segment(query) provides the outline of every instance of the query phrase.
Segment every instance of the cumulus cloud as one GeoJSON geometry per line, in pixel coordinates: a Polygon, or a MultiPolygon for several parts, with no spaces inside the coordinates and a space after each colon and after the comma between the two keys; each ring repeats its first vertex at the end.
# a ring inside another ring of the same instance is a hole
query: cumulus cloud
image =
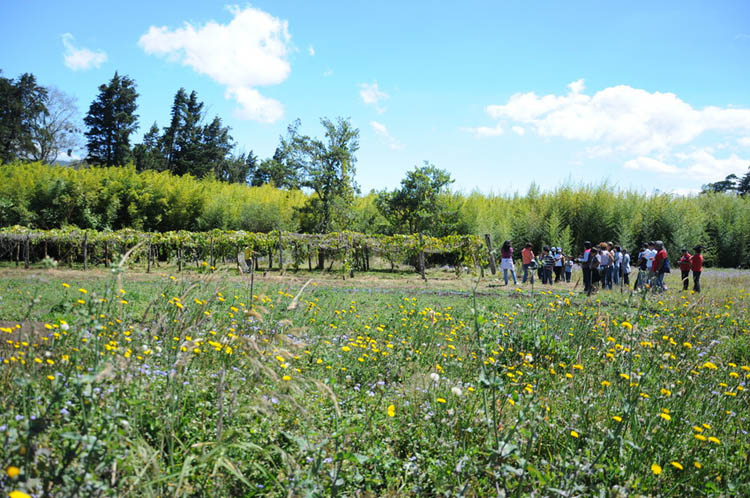
{"type": "Polygon", "coordinates": [[[273,122],[283,117],[283,107],[280,102],[261,95],[255,87],[280,84],[287,79],[291,70],[287,57],[291,49],[291,40],[287,21],[276,18],[261,10],[251,7],[241,8],[230,5],[229,10],[234,17],[227,25],[211,21],[199,27],[186,22],[182,27],[172,30],[164,26],[160,27],[152,26],[139,40],[139,44],[146,53],[163,57],[170,61],[181,63],[227,87],[225,97],[234,99],[238,103],[237,116],[262,122],[273,122]]]}
{"type": "MultiPolygon", "coordinates": [[[[700,109],[693,107],[671,92],[652,92],[624,85],[613,86],[591,94],[586,94],[583,79],[568,84],[568,94],[538,95],[532,92],[514,94],[504,104],[488,105],[485,109],[486,114],[497,122],[494,127],[467,128],[477,136],[499,136],[506,125],[515,131],[520,125],[525,130],[543,137],[555,137],[587,143],[585,150],[589,157],[612,155],[632,156],[623,164],[627,169],[656,172],[664,174],[686,174],[694,178],[709,179],[715,178],[746,160],[731,156],[727,158],[716,158],[711,150],[706,149],[678,158],[678,152],[690,146],[701,136],[709,132],[731,136],[746,135],[750,128],[750,109],[711,106],[700,109]]],[[[738,138],[738,144],[745,145],[745,139],[738,138]]]]}
{"type": "Polygon", "coordinates": [[[107,59],[107,54],[103,51],[93,51],[86,48],[78,48],[73,44],[74,36],[70,33],[64,33],[61,37],[65,50],[63,55],[65,65],[70,69],[74,71],[91,69],[92,67],[99,68],[107,59]]]}
{"type": "Polygon", "coordinates": [[[308,53],[310,56],[314,56],[315,54],[315,50],[313,46],[311,45],[309,45],[308,48],[308,53]]]}
{"type": "Polygon", "coordinates": [[[750,137],[742,137],[738,139],[738,144],[744,147],[750,147],[750,137]]]}
{"type": "Polygon", "coordinates": [[[519,126],[513,126],[512,129],[513,132],[520,136],[522,136],[525,134],[525,130],[523,127],[519,126]]]}
{"type": "Polygon", "coordinates": [[[388,145],[392,150],[397,150],[405,148],[401,143],[396,140],[390,133],[385,125],[380,123],[376,121],[370,121],[370,125],[377,135],[383,138],[388,145]]]}
{"type": "Polygon", "coordinates": [[[380,102],[389,98],[390,96],[379,88],[377,81],[376,81],[371,84],[367,83],[363,83],[359,85],[360,90],[359,94],[363,102],[368,105],[374,105],[378,113],[382,113],[386,110],[379,106],[380,102]]]}

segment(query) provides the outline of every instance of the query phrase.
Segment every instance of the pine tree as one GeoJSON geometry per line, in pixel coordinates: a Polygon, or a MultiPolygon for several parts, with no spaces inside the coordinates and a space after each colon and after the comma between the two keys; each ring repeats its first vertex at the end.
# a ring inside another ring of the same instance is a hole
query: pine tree
{"type": "Polygon", "coordinates": [[[38,85],[35,78],[32,74],[26,73],[19,77],[17,81],[0,76],[0,162],[9,162],[13,160],[31,155],[35,149],[33,138],[33,125],[39,116],[49,114],[46,105],[48,97],[46,89],[38,85]]]}
{"type": "Polygon", "coordinates": [[[135,113],[137,106],[136,101],[138,94],[135,89],[135,82],[127,76],[120,76],[116,71],[110,83],[99,86],[99,95],[92,103],[84,120],[89,129],[85,134],[87,138],[88,160],[95,164],[109,166],[126,164],[132,157],[130,142],[130,135],[138,129],[138,117],[135,113]]]}
{"type": "Polygon", "coordinates": [[[159,135],[159,129],[156,121],[144,136],[142,143],[135,146],[133,152],[137,171],[150,170],[154,170],[161,171],[166,169],[166,159],[161,148],[161,138],[159,135]]]}

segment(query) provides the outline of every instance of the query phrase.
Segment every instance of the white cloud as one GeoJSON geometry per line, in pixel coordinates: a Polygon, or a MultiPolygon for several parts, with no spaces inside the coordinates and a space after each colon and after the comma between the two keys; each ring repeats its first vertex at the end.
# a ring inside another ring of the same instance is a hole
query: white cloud
{"type": "Polygon", "coordinates": [[[323,74],[324,77],[328,77],[332,75],[333,75],[333,70],[329,68],[330,69],[326,69],[323,74]]]}
{"type": "Polygon", "coordinates": [[[64,33],[61,37],[65,48],[64,55],[65,66],[74,71],[89,69],[93,67],[98,68],[107,60],[107,54],[103,51],[93,51],[86,48],[78,48],[73,44],[74,36],[70,33],[64,33]]]}
{"type": "Polygon", "coordinates": [[[485,126],[465,129],[481,137],[501,135],[506,126],[517,133],[517,127],[542,137],[555,137],[586,143],[585,155],[590,158],[618,155],[625,156],[623,165],[627,169],[653,172],[664,175],[678,175],[696,181],[711,181],[745,170],[749,161],[734,154],[727,157],[716,157],[715,151],[728,148],[726,144],[735,140],[741,146],[750,146],[750,108],[716,107],[694,108],[673,93],[653,92],[622,85],[606,88],[591,95],[586,94],[583,79],[568,84],[569,93],[562,95],[551,94],[540,96],[533,92],[513,94],[504,104],[486,106],[485,113],[497,121],[494,127],[485,126]],[[694,142],[708,132],[716,140],[713,147],[696,148],[694,142]]]}
{"type": "Polygon", "coordinates": [[[314,56],[315,54],[315,50],[313,46],[311,45],[309,45],[308,48],[308,53],[310,56],[314,56]]]}
{"type": "Polygon", "coordinates": [[[280,102],[273,99],[262,96],[258,91],[253,88],[245,87],[231,87],[226,90],[225,94],[226,98],[234,98],[239,105],[235,111],[235,115],[242,119],[254,120],[265,123],[272,123],[277,121],[283,117],[284,109],[280,102]]]}
{"type": "Polygon", "coordinates": [[[238,116],[263,122],[273,122],[283,117],[283,105],[276,100],[262,96],[255,88],[259,86],[277,85],[286,80],[291,70],[287,57],[291,49],[288,23],[261,10],[249,7],[243,9],[230,5],[229,10],[234,17],[227,25],[211,21],[202,26],[195,26],[186,22],[183,27],[172,30],[164,26],[160,27],[153,26],[140,38],[139,43],[146,53],[164,57],[171,61],[179,62],[227,87],[225,97],[235,99],[240,107],[236,111],[238,116]]]}
{"type": "Polygon", "coordinates": [[[513,126],[512,129],[512,131],[516,133],[517,135],[522,136],[525,134],[525,130],[523,127],[519,126],[513,126]]]}
{"type": "Polygon", "coordinates": [[[680,173],[680,168],[662,162],[652,158],[642,156],[625,162],[624,167],[628,169],[644,171],[648,171],[667,174],[680,173]]]}
{"type": "Polygon", "coordinates": [[[379,88],[377,81],[376,81],[371,84],[363,83],[359,85],[360,89],[359,94],[362,100],[366,104],[375,106],[378,113],[383,113],[386,109],[379,107],[379,103],[384,100],[387,100],[390,96],[379,88]]]}
{"type": "Polygon", "coordinates": [[[655,172],[660,174],[678,176],[694,181],[709,182],[724,178],[730,174],[737,174],[744,171],[749,161],[733,154],[725,158],[717,158],[710,147],[686,153],[676,153],[672,156],[679,165],[666,163],[653,158],[641,156],[625,162],[623,166],[627,169],[655,172]]]}
{"type": "Polygon", "coordinates": [[[393,150],[399,150],[404,148],[404,145],[399,142],[391,135],[386,126],[376,121],[370,121],[370,125],[377,134],[383,138],[384,138],[389,147],[393,150]]]}
{"type": "Polygon", "coordinates": [[[460,128],[464,131],[470,132],[479,138],[499,136],[505,133],[502,126],[499,122],[495,127],[489,127],[483,126],[472,128],[460,128]]]}
{"type": "Polygon", "coordinates": [[[716,158],[708,147],[688,153],[679,153],[674,155],[679,159],[688,164],[686,171],[687,174],[697,179],[707,181],[714,181],[718,179],[722,179],[731,174],[740,174],[746,172],[750,159],[738,157],[736,154],[732,154],[728,157],[724,158],[716,158]]]}
{"type": "Polygon", "coordinates": [[[514,94],[504,105],[488,105],[485,110],[487,114],[501,124],[505,122],[520,124],[542,136],[559,137],[571,140],[594,142],[599,146],[610,146],[614,152],[623,152],[636,155],[644,155],[656,152],[662,153],[671,151],[674,147],[690,143],[705,131],[737,132],[750,130],[750,109],[710,107],[695,109],[672,93],[652,92],[623,85],[606,88],[592,95],[582,93],[585,87],[582,79],[568,85],[570,92],[566,95],[549,95],[539,96],[532,92],[514,94]]]}

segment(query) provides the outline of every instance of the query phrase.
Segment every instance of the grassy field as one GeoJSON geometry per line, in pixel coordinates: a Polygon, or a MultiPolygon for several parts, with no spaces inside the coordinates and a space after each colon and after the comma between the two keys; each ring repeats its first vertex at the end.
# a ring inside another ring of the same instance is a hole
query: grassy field
{"type": "Polygon", "coordinates": [[[114,270],[15,269],[0,268],[0,436],[1,490],[39,496],[400,496],[404,495],[621,496],[750,496],[750,408],[747,386],[750,375],[750,272],[711,270],[704,273],[704,294],[681,293],[674,273],[666,280],[671,290],[661,295],[604,290],[588,298],[580,293],[580,284],[502,286],[494,276],[480,279],[434,270],[425,282],[412,273],[374,273],[343,280],[340,273],[257,274],[253,282],[231,270],[169,274],[170,268],[159,268],[152,274],[114,270]]]}

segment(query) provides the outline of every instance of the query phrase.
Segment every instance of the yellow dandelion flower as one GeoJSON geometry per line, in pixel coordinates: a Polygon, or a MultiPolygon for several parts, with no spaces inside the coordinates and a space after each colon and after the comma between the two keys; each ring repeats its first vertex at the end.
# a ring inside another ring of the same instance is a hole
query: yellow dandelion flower
{"type": "Polygon", "coordinates": [[[720,444],[720,440],[717,438],[713,436],[712,436],[708,438],[708,441],[716,444],[720,444]]]}
{"type": "Polygon", "coordinates": [[[17,467],[13,466],[9,466],[6,470],[8,477],[15,479],[20,473],[20,469],[17,467]]]}
{"type": "Polygon", "coordinates": [[[704,435],[700,434],[695,434],[694,437],[699,440],[702,441],[706,441],[707,439],[704,435]]]}
{"type": "Polygon", "coordinates": [[[633,328],[633,325],[630,323],[626,321],[625,321],[620,324],[621,326],[622,327],[627,329],[630,330],[633,328]]]}
{"type": "Polygon", "coordinates": [[[78,288],[79,292],[85,294],[89,292],[87,290],[83,288],[78,288]]]}
{"type": "Polygon", "coordinates": [[[671,465],[679,470],[683,470],[683,466],[680,463],[676,461],[674,461],[670,462],[671,465]]]}
{"type": "Polygon", "coordinates": [[[30,495],[24,492],[18,490],[14,490],[9,493],[9,498],[31,498],[30,495]]]}
{"type": "Polygon", "coordinates": [[[395,415],[395,405],[392,404],[388,406],[387,411],[387,415],[390,417],[394,417],[395,415]]]}
{"type": "Polygon", "coordinates": [[[573,438],[579,438],[579,433],[576,431],[571,429],[570,434],[573,438]]]}
{"type": "Polygon", "coordinates": [[[290,381],[291,379],[292,378],[288,375],[284,375],[282,378],[283,381],[290,381]]]}
{"type": "Polygon", "coordinates": [[[695,461],[694,464],[694,465],[697,469],[701,469],[702,468],[702,464],[699,462],[695,461]]]}
{"type": "Polygon", "coordinates": [[[613,416],[612,419],[619,423],[622,422],[622,417],[618,416],[613,416]]]}
{"type": "Polygon", "coordinates": [[[669,421],[671,420],[671,416],[669,414],[665,413],[660,413],[659,416],[664,419],[664,420],[669,421]]]}
{"type": "Polygon", "coordinates": [[[442,404],[446,403],[446,400],[443,398],[436,398],[436,401],[439,403],[444,403],[442,404]]]}
{"type": "Polygon", "coordinates": [[[654,462],[651,466],[651,471],[652,471],[654,475],[658,475],[662,473],[662,468],[659,464],[655,463],[654,462]]]}

